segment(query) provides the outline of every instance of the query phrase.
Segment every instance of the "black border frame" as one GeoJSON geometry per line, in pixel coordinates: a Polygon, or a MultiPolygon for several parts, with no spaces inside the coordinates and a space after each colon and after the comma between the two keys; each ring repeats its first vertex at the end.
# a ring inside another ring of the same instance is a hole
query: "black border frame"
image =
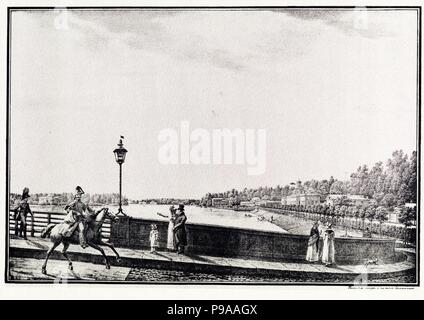
{"type": "MultiPolygon", "coordinates": [[[[9,280],[9,265],[9,218],[10,168],[11,114],[10,110],[11,94],[10,82],[11,70],[10,62],[12,49],[11,43],[12,21],[12,11],[43,11],[59,9],[97,11],[110,10],[118,10],[127,11],[131,10],[148,11],[172,10],[179,11],[254,11],[265,11],[313,9],[346,10],[374,10],[395,11],[406,10],[417,11],[417,54],[416,125],[417,177],[417,234],[416,257],[416,283],[397,284],[371,283],[367,284],[368,287],[420,287],[420,238],[421,232],[420,218],[421,192],[421,174],[420,170],[421,158],[421,65],[422,52],[421,50],[422,40],[422,6],[416,6],[60,6],[56,7],[50,6],[7,6],[7,46],[6,63],[7,67],[6,90],[6,187],[5,202],[6,206],[5,217],[5,283],[24,284],[51,284],[55,280],[9,280]]],[[[85,284],[118,284],[135,285],[139,284],[158,285],[206,285],[269,286],[337,286],[350,287],[353,283],[293,282],[241,282],[222,282],[218,281],[210,282],[183,282],[161,281],[156,282],[148,281],[95,281],[69,280],[68,283],[85,284]]]]}

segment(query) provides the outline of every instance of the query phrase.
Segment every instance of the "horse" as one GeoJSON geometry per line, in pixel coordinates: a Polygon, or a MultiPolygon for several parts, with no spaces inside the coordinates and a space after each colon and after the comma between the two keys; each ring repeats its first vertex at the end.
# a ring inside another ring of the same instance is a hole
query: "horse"
{"type": "MultiPolygon", "coordinates": [[[[110,248],[115,253],[117,262],[121,262],[120,256],[114,247],[112,243],[106,242],[101,239],[101,228],[106,218],[110,218],[115,223],[119,218],[110,213],[107,208],[103,208],[97,212],[95,219],[92,223],[88,223],[86,229],[85,233],[88,246],[89,246],[99,251],[102,255],[104,259],[106,269],[110,269],[110,265],[108,259],[100,245],[104,245],[110,248]]],[[[51,254],[57,246],[63,243],[62,253],[68,262],[68,269],[73,270],[72,262],[67,254],[68,249],[70,244],[79,244],[79,229],[75,230],[70,237],[66,237],[59,233],[59,231],[62,223],[58,224],[50,224],[42,230],[41,237],[43,238],[50,237],[53,244],[47,252],[47,255],[44,263],[42,266],[42,273],[47,275],[46,265],[51,254]]]]}

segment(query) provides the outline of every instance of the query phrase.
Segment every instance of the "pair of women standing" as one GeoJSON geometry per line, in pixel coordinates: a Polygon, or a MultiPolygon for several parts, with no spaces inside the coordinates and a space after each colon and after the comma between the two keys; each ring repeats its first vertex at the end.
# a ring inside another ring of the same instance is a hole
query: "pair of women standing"
{"type": "Polygon", "coordinates": [[[178,250],[176,251],[180,254],[184,253],[184,249],[187,244],[187,237],[185,228],[185,224],[187,219],[185,212],[184,205],[180,204],[177,209],[173,206],[170,207],[169,210],[170,211],[168,216],[158,213],[161,216],[169,218],[168,232],[167,237],[167,249],[173,251],[178,250]]]}
{"type": "MultiPolygon", "coordinates": [[[[335,263],[335,255],[334,240],[335,234],[332,228],[332,224],[328,223],[324,232],[323,241],[322,255],[321,260],[327,267],[335,263]]],[[[307,251],[306,260],[310,262],[315,262],[319,261],[319,243],[320,233],[318,228],[319,224],[318,222],[315,222],[310,232],[310,235],[308,243],[308,247],[307,251]]]]}

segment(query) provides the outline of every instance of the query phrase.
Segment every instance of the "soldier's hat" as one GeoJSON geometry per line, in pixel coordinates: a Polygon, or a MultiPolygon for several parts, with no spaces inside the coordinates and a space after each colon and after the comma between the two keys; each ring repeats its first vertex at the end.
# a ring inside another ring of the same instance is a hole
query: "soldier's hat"
{"type": "Polygon", "coordinates": [[[184,211],[184,204],[180,204],[179,203],[178,210],[183,211],[184,211]]]}
{"type": "Polygon", "coordinates": [[[79,186],[77,186],[76,189],[76,193],[80,195],[84,194],[84,193],[83,189],[79,186]]]}
{"type": "Polygon", "coordinates": [[[29,188],[25,187],[23,190],[22,195],[22,200],[23,200],[30,197],[29,192],[29,188]]]}

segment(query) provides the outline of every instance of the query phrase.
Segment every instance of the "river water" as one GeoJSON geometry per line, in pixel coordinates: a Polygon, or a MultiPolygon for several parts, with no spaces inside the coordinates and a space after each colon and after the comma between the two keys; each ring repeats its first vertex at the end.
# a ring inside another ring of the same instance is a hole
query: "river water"
{"type": "MultiPolygon", "coordinates": [[[[185,206],[185,211],[187,218],[187,223],[194,224],[203,224],[241,228],[267,231],[282,232],[286,232],[283,229],[268,221],[257,219],[261,214],[260,210],[256,215],[251,213],[214,208],[205,208],[194,206],[185,206]]],[[[131,204],[123,207],[123,211],[130,216],[139,218],[152,219],[167,221],[167,219],[158,215],[157,212],[167,215],[169,211],[169,205],[149,205],[131,204]]],[[[31,206],[32,210],[37,211],[54,211],[65,212],[62,206],[31,206]]],[[[109,204],[109,208],[113,213],[117,213],[117,207],[109,204]]]]}

